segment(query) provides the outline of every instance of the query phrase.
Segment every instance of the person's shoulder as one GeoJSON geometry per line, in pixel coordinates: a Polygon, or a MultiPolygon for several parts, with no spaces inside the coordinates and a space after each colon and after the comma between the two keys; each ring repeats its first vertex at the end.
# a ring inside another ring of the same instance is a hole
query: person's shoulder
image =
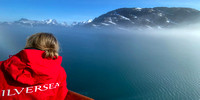
{"type": "Polygon", "coordinates": [[[64,68],[61,66],[60,70],[60,74],[66,76],[66,72],[64,68]]]}

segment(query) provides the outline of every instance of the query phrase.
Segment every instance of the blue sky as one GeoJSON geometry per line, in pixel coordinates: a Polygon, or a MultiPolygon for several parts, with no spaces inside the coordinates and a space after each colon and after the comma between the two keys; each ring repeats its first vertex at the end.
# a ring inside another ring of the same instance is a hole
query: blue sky
{"type": "Polygon", "coordinates": [[[21,18],[26,18],[34,20],[57,19],[56,20],[60,22],[65,21],[69,23],[73,22],[74,21],[85,21],[89,19],[93,19],[107,12],[118,8],[129,7],[139,7],[143,8],[148,7],[170,7],[187,7],[194,8],[200,10],[200,0],[0,0],[0,21],[11,21],[18,20],[21,18]]]}

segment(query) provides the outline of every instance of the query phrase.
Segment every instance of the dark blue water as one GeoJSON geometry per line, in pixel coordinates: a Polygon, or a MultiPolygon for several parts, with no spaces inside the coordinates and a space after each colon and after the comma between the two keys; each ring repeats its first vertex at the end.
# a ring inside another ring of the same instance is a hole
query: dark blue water
{"type": "MultiPolygon", "coordinates": [[[[153,32],[118,32],[114,33],[110,32],[74,32],[63,29],[58,30],[52,29],[46,29],[45,31],[54,33],[60,42],[61,48],[60,56],[63,56],[63,61],[62,65],[66,70],[68,77],[67,81],[69,89],[88,96],[98,100],[200,100],[200,36],[197,32],[179,33],[183,31],[168,31],[164,32],[160,30],[153,32]]],[[[36,32],[44,31],[44,29],[23,28],[23,30],[18,28],[10,30],[3,28],[0,33],[0,42],[1,60],[7,59],[8,54],[14,54],[21,50],[25,44],[25,38],[29,35],[36,32]]]]}

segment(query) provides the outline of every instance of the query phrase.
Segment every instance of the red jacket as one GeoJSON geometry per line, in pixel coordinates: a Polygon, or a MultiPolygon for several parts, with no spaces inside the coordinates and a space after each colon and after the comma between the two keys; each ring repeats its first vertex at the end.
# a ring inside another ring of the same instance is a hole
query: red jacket
{"type": "Polygon", "coordinates": [[[1,93],[0,96],[0,100],[64,100],[67,94],[68,90],[66,86],[66,73],[63,67],[61,67],[62,57],[60,56],[56,59],[55,60],[51,59],[45,59],[41,56],[44,52],[44,51],[32,49],[25,49],[8,59],[4,61],[0,61],[0,89],[1,93]]]}

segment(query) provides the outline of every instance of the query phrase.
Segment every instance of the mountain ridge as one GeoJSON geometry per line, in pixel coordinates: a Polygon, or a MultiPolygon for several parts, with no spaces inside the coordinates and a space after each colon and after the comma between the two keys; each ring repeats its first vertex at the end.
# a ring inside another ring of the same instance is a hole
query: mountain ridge
{"type": "Polygon", "coordinates": [[[109,26],[128,27],[168,27],[181,24],[189,24],[193,22],[199,21],[200,17],[200,11],[197,10],[192,8],[176,7],[170,7],[172,8],[166,7],[156,7],[152,8],[120,8],[106,13],[94,19],[93,22],[88,25],[89,26],[95,26],[100,27],[109,26]]]}
{"type": "Polygon", "coordinates": [[[25,18],[21,18],[20,20],[12,22],[1,22],[0,24],[3,25],[15,25],[32,26],[30,27],[39,26],[53,26],[72,27],[84,27],[95,28],[116,27],[120,28],[133,27],[155,28],[164,28],[176,26],[181,25],[194,24],[192,23],[200,22],[200,11],[192,8],[180,7],[163,7],[145,8],[141,8],[136,7],[132,8],[119,8],[108,12],[97,17],[96,18],[85,21],[79,22],[74,22],[71,24],[69,24],[65,22],[58,23],[55,19],[48,19],[40,21],[38,20],[30,20],[25,18]]]}

